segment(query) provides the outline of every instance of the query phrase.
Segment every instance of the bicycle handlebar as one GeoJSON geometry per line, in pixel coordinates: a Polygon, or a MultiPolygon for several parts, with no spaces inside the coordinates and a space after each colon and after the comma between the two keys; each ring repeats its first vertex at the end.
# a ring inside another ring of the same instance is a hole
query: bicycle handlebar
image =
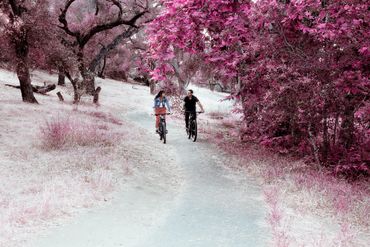
{"type": "Polygon", "coordinates": [[[172,113],[166,113],[162,114],[151,114],[156,116],[165,115],[172,115],[172,113]]]}
{"type": "Polygon", "coordinates": [[[184,111],[182,112],[189,113],[196,113],[200,114],[201,113],[205,113],[201,111],[184,111]]]}

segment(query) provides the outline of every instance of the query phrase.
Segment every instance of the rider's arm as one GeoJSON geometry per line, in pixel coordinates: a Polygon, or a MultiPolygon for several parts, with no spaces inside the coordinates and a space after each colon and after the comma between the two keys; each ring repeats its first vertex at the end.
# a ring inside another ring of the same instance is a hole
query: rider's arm
{"type": "Polygon", "coordinates": [[[185,112],[186,108],[185,110],[186,98],[186,96],[183,100],[183,104],[181,106],[181,111],[185,112]]]}
{"type": "Polygon", "coordinates": [[[156,106],[156,99],[154,99],[154,103],[153,108],[155,112],[156,106]]]}
{"type": "Polygon", "coordinates": [[[166,99],[165,103],[169,112],[171,112],[171,110],[170,105],[168,100],[166,99]]]}
{"type": "Polygon", "coordinates": [[[200,107],[202,112],[204,112],[204,109],[202,105],[198,99],[197,103],[200,107]]]}

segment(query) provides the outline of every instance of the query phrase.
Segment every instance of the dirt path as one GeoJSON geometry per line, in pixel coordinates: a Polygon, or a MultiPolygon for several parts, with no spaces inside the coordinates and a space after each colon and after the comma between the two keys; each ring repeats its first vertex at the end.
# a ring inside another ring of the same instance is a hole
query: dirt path
{"type": "MultiPolygon", "coordinates": [[[[31,247],[94,247],[133,246],[193,246],[234,246],[267,246],[270,238],[265,222],[266,214],[261,193],[257,185],[243,174],[237,174],[224,168],[225,158],[200,138],[198,142],[194,143],[187,139],[182,127],[170,122],[168,126],[169,132],[167,145],[162,144],[157,140],[158,144],[170,150],[166,159],[172,159],[183,168],[184,184],[180,191],[174,192],[159,186],[152,180],[148,182],[145,178],[137,179],[133,185],[123,189],[109,206],[89,211],[67,224],[54,228],[42,237],[32,242],[31,247]]],[[[135,110],[126,114],[126,118],[136,124],[144,131],[149,131],[153,139],[158,138],[154,133],[152,116],[147,112],[139,112],[135,110]]]]}
{"type": "MultiPolygon", "coordinates": [[[[264,214],[261,194],[257,186],[239,175],[225,169],[221,161],[219,154],[200,138],[196,144],[187,139],[183,128],[169,125],[168,145],[173,147],[176,151],[176,159],[184,169],[185,173],[186,188],[182,194],[178,204],[170,212],[164,225],[160,226],[154,234],[148,238],[142,246],[259,246],[266,246],[266,229],[264,225],[264,214]]],[[[153,131],[151,118],[145,113],[135,113],[129,117],[150,131],[153,131]]]]}

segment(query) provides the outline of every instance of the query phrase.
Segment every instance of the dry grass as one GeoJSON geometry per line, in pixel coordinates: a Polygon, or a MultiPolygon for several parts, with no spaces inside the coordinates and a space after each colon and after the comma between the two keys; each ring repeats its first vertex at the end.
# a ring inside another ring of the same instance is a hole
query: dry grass
{"type": "MultiPolygon", "coordinates": [[[[144,101],[149,106],[151,102],[145,94],[146,90],[132,90],[131,86],[110,80],[104,80],[104,88],[101,99],[101,105],[97,108],[89,98],[77,105],[72,105],[73,98],[64,87],[58,87],[65,97],[65,102],[61,104],[53,92],[48,96],[36,95],[39,105],[21,103],[20,91],[4,86],[5,83],[17,83],[16,74],[0,69],[0,96],[1,102],[0,113],[1,117],[0,128],[4,131],[0,133],[0,206],[0,247],[24,247],[32,236],[57,223],[63,223],[69,217],[79,213],[85,208],[101,206],[110,202],[119,188],[134,186],[142,181],[153,183],[157,190],[164,189],[173,193],[180,185],[179,168],[172,159],[163,163],[163,158],[169,153],[169,148],[163,149],[158,143],[157,138],[153,139],[142,129],[125,121],[126,113],[142,107],[144,101]]],[[[46,79],[51,82],[57,83],[57,76],[46,74],[42,72],[35,72],[32,83],[37,84],[46,79]]]]}
{"type": "MultiPolygon", "coordinates": [[[[4,140],[7,144],[14,140],[15,146],[8,146],[4,151],[1,165],[2,171],[0,182],[0,246],[21,246],[29,233],[37,230],[42,226],[63,217],[71,215],[80,208],[88,208],[111,199],[113,190],[119,185],[118,178],[126,175],[130,166],[125,157],[125,150],[119,145],[122,137],[127,137],[127,133],[122,132],[108,124],[88,118],[84,115],[74,112],[73,117],[52,117],[41,126],[41,131],[33,124],[36,113],[32,115],[23,114],[23,124],[19,126],[15,125],[8,128],[9,133],[4,140]],[[78,119],[84,117],[84,122],[78,119]],[[23,143],[19,135],[23,136],[23,143]]],[[[7,114],[7,121],[14,123],[18,117],[13,114],[14,109],[7,114]]],[[[23,106],[26,111],[35,106],[23,106]]]]}
{"type": "MultiPolygon", "coordinates": [[[[242,143],[235,134],[237,123],[226,121],[220,118],[218,125],[204,132],[210,142],[216,143],[220,149],[233,156],[233,162],[227,162],[236,167],[242,167],[251,175],[260,179],[265,192],[265,201],[269,208],[267,219],[271,227],[274,240],[273,246],[361,246],[365,246],[363,242],[370,241],[370,236],[366,233],[370,232],[370,190],[368,181],[361,181],[355,184],[335,177],[323,170],[317,169],[317,166],[311,165],[302,161],[276,155],[252,143],[242,143]],[[312,236],[308,242],[305,235],[302,239],[296,233],[300,231],[291,227],[304,223],[297,221],[297,216],[290,220],[284,209],[293,210],[288,214],[303,217],[315,218],[329,224],[334,229],[316,229],[309,232],[312,236]],[[333,237],[331,231],[337,232],[333,237]]],[[[222,114],[212,113],[217,116],[222,114]]]]}

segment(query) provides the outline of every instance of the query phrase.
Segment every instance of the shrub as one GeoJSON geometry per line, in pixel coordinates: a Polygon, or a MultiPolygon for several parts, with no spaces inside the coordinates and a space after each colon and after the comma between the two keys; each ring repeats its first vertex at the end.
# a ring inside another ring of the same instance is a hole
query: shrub
{"type": "Polygon", "coordinates": [[[105,126],[94,124],[88,123],[80,120],[68,118],[54,117],[49,120],[45,120],[45,125],[40,127],[41,138],[42,146],[47,149],[58,149],[67,146],[80,146],[103,145],[112,145],[117,138],[109,132],[108,126],[104,125],[105,126]]]}

